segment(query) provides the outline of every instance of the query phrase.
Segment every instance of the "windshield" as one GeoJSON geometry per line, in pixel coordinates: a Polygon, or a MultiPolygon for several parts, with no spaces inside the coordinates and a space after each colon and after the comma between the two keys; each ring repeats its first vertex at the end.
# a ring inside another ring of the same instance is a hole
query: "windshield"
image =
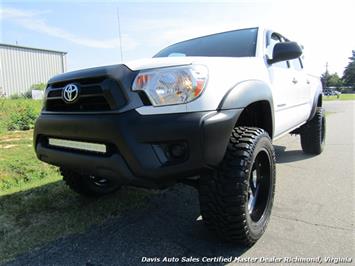
{"type": "Polygon", "coordinates": [[[251,28],[249,29],[245,29],[226,32],[205,36],[185,41],[171,45],[157,53],[154,57],[189,56],[198,56],[221,57],[251,57],[255,56],[257,36],[257,28],[251,28]]]}

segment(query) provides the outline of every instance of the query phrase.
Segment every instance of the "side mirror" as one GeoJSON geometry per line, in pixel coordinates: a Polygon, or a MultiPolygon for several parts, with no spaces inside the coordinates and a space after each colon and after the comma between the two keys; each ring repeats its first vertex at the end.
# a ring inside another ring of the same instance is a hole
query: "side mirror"
{"type": "Polygon", "coordinates": [[[302,54],[302,50],[300,46],[295,42],[281,42],[283,43],[278,43],[274,46],[273,51],[273,58],[267,60],[269,64],[277,63],[277,62],[295,59],[300,57],[302,54]]]}

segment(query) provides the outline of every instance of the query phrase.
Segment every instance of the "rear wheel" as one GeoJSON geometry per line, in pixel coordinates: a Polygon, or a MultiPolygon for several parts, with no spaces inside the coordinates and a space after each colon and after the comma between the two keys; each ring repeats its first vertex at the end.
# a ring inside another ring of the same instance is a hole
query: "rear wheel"
{"type": "Polygon", "coordinates": [[[317,107],[316,112],[313,118],[306,124],[302,126],[300,135],[301,139],[301,143],[302,149],[305,153],[310,154],[318,155],[324,150],[326,131],[326,121],[324,113],[324,109],[321,107],[317,107]]]}
{"type": "Polygon", "coordinates": [[[275,183],[275,153],[268,134],[263,130],[258,128],[244,127],[238,127],[233,130],[224,159],[220,164],[217,169],[201,176],[200,187],[200,198],[201,214],[207,226],[225,240],[244,244],[249,246],[255,243],[263,234],[270,218],[274,195],[275,183]]]}
{"type": "Polygon", "coordinates": [[[96,197],[108,194],[113,192],[120,188],[120,185],[112,179],[105,178],[92,175],[84,175],[80,174],[68,169],[62,168],[61,167],[60,171],[66,184],[74,191],[82,195],[90,197],[96,197]]]}

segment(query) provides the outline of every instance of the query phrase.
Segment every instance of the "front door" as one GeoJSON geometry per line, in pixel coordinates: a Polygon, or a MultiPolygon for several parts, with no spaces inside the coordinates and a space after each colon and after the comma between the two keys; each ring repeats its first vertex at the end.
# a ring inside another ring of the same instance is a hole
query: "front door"
{"type": "MultiPolygon", "coordinates": [[[[280,135],[292,127],[292,116],[294,116],[291,111],[292,107],[295,102],[293,98],[295,97],[293,87],[295,86],[292,82],[293,78],[293,74],[290,70],[290,63],[287,61],[282,61],[268,66],[268,69],[271,83],[273,88],[274,108],[275,113],[274,136],[276,137],[280,135]]],[[[270,38],[268,43],[267,50],[270,56],[274,47],[277,42],[282,42],[282,37],[275,33],[273,33],[270,38]]]]}

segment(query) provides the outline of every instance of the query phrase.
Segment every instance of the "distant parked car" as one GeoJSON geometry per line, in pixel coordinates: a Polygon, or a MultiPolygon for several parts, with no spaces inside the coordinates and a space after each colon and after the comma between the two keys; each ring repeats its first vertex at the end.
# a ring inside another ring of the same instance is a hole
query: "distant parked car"
{"type": "Polygon", "coordinates": [[[341,94],[341,92],[334,90],[325,90],[323,93],[323,95],[328,96],[336,96],[341,94]]]}

